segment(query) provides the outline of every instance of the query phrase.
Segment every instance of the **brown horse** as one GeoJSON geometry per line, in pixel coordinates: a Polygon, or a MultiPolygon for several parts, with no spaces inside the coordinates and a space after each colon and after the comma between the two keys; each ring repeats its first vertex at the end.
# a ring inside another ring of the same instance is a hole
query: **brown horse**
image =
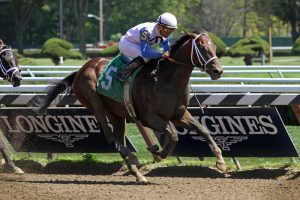
{"type": "MultiPolygon", "coordinates": [[[[215,143],[207,129],[191,116],[187,109],[189,101],[189,79],[195,65],[209,74],[213,80],[220,78],[223,72],[216,54],[216,47],[211,40],[206,32],[200,33],[190,33],[181,37],[171,48],[171,58],[163,60],[152,60],[145,64],[137,75],[133,83],[132,94],[132,99],[137,118],[142,125],[164,134],[168,138],[166,143],[161,151],[156,150],[156,154],[164,158],[172,151],[178,140],[177,132],[175,126],[182,127],[196,132],[205,138],[209,145],[213,153],[217,158],[217,168],[223,171],[227,169],[220,149],[215,143]],[[159,65],[159,69],[155,80],[148,75],[159,65]]],[[[80,70],[70,75],[51,87],[46,97],[39,108],[38,112],[45,112],[47,107],[56,96],[70,86],[78,100],[94,114],[104,130],[104,133],[108,142],[114,142],[117,149],[125,161],[131,173],[136,177],[138,181],[147,182],[146,178],[139,172],[138,168],[140,164],[137,159],[128,149],[124,141],[125,129],[125,118],[132,120],[125,106],[107,97],[97,93],[96,88],[97,80],[107,64],[109,60],[102,58],[94,58],[86,63],[80,70]],[[108,123],[112,125],[113,129],[109,128],[108,123]]]]}
{"type": "MultiPolygon", "coordinates": [[[[0,39],[0,75],[3,79],[7,80],[15,87],[19,86],[21,82],[22,77],[21,76],[21,71],[18,65],[18,61],[15,56],[12,50],[0,39]]],[[[10,157],[6,146],[0,137],[0,155],[2,154],[7,165],[10,170],[15,173],[24,173],[21,169],[15,166],[10,157]]],[[[0,164],[2,164],[2,159],[0,159],[0,164]]]]}

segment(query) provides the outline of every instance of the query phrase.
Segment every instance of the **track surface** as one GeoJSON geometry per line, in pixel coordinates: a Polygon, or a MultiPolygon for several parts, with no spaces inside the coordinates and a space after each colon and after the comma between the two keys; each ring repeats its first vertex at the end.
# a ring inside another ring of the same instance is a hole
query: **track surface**
{"type": "Polygon", "coordinates": [[[288,200],[295,199],[300,200],[300,172],[283,169],[265,169],[253,170],[230,173],[228,177],[212,169],[205,167],[163,167],[152,169],[144,169],[143,171],[150,184],[137,184],[133,176],[129,176],[125,174],[122,167],[102,167],[101,169],[96,166],[82,166],[61,164],[54,166],[49,166],[40,171],[39,166],[31,165],[32,169],[22,166],[28,174],[23,175],[17,175],[0,172],[0,200],[15,200],[20,199],[24,200],[45,199],[63,200],[70,199],[149,199],[153,200],[160,199],[172,200],[171,199],[181,200],[184,199],[240,199],[244,200],[249,199],[281,199],[288,200]]]}

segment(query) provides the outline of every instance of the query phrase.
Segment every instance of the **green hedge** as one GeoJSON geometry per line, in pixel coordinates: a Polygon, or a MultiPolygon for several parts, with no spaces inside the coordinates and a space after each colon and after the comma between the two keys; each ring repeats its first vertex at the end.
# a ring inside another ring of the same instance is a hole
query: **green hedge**
{"type": "Polygon", "coordinates": [[[265,40],[258,36],[253,36],[251,37],[245,38],[238,41],[234,44],[231,47],[228,52],[228,55],[232,57],[237,57],[244,56],[244,61],[246,65],[252,65],[253,61],[252,59],[256,57],[260,57],[263,54],[268,56],[269,54],[269,44],[265,40]]]}
{"type": "Polygon", "coordinates": [[[98,57],[114,57],[118,55],[119,53],[118,44],[111,46],[104,49],[100,51],[100,50],[93,51],[89,51],[87,52],[87,56],[91,58],[98,57]]]}
{"type": "Polygon", "coordinates": [[[295,55],[300,55],[300,37],[298,37],[295,42],[292,49],[292,53],[295,55]]]}
{"type": "Polygon", "coordinates": [[[22,57],[24,58],[21,58],[17,61],[19,61],[19,65],[25,65],[34,66],[38,65],[34,59],[30,58],[22,57]]]}
{"type": "Polygon", "coordinates": [[[258,36],[253,36],[251,37],[245,38],[238,41],[234,44],[233,44],[231,48],[229,49],[228,54],[233,57],[237,57],[249,55],[253,57],[255,57],[261,52],[262,52],[266,55],[269,55],[269,46],[267,42],[260,37],[258,36]]]}
{"type": "Polygon", "coordinates": [[[37,58],[45,58],[46,56],[42,54],[42,50],[40,49],[28,50],[30,49],[26,49],[23,51],[23,55],[24,57],[37,58]]]}
{"type": "Polygon", "coordinates": [[[65,59],[82,59],[83,57],[81,53],[77,51],[73,51],[69,50],[74,46],[71,43],[61,39],[57,38],[50,38],[44,43],[41,53],[42,51],[42,55],[44,55],[52,59],[53,63],[57,65],[59,64],[59,57],[61,57],[61,56],[65,59]]]}

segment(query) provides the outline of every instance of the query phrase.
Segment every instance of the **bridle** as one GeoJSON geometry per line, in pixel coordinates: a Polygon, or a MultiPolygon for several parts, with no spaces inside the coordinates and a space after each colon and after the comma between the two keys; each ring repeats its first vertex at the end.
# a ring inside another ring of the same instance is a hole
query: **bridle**
{"type": "Polygon", "coordinates": [[[197,44],[196,43],[197,39],[202,35],[208,35],[205,33],[200,33],[193,39],[192,40],[191,57],[190,59],[191,63],[189,64],[178,61],[175,60],[169,57],[167,59],[171,62],[179,64],[188,66],[192,65],[193,67],[198,66],[194,63],[200,63],[201,68],[200,66],[199,68],[203,71],[206,71],[206,67],[209,63],[218,58],[217,56],[214,56],[206,60],[202,54],[197,44]],[[197,57],[197,62],[195,62],[193,56],[194,58],[194,51],[197,57]]]}
{"type": "MultiPolygon", "coordinates": [[[[18,67],[12,67],[8,69],[6,69],[2,62],[2,60],[0,57],[0,69],[2,73],[8,81],[12,82],[13,76],[19,69],[18,67]]],[[[12,53],[12,49],[8,48],[6,48],[0,51],[0,56],[4,53],[2,52],[9,51],[12,53]]]]}
{"type": "Polygon", "coordinates": [[[194,48],[195,50],[195,52],[197,56],[197,61],[201,64],[203,72],[204,70],[205,72],[206,68],[207,64],[208,64],[212,61],[219,58],[216,55],[210,58],[207,60],[204,58],[200,50],[199,49],[198,45],[196,43],[197,39],[202,35],[208,35],[205,33],[201,33],[195,37],[192,41],[191,56],[191,63],[195,66],[196,66],[193,60],[194,48]]]}

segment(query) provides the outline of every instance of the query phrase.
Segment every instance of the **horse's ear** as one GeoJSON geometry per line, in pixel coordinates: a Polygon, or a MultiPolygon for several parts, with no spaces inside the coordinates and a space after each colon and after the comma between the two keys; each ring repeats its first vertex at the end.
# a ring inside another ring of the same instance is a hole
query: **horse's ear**
{"type": "Polygon", "coordinates": [[[189,32],[188,35],[192,38],[194,39],[196,37],[195,33],[191,32],[189,32]]]}
{"type": "Polygon", "coordinates": [[[0,39],[0,46],[4,45],[3,41],[0,39]]]}

